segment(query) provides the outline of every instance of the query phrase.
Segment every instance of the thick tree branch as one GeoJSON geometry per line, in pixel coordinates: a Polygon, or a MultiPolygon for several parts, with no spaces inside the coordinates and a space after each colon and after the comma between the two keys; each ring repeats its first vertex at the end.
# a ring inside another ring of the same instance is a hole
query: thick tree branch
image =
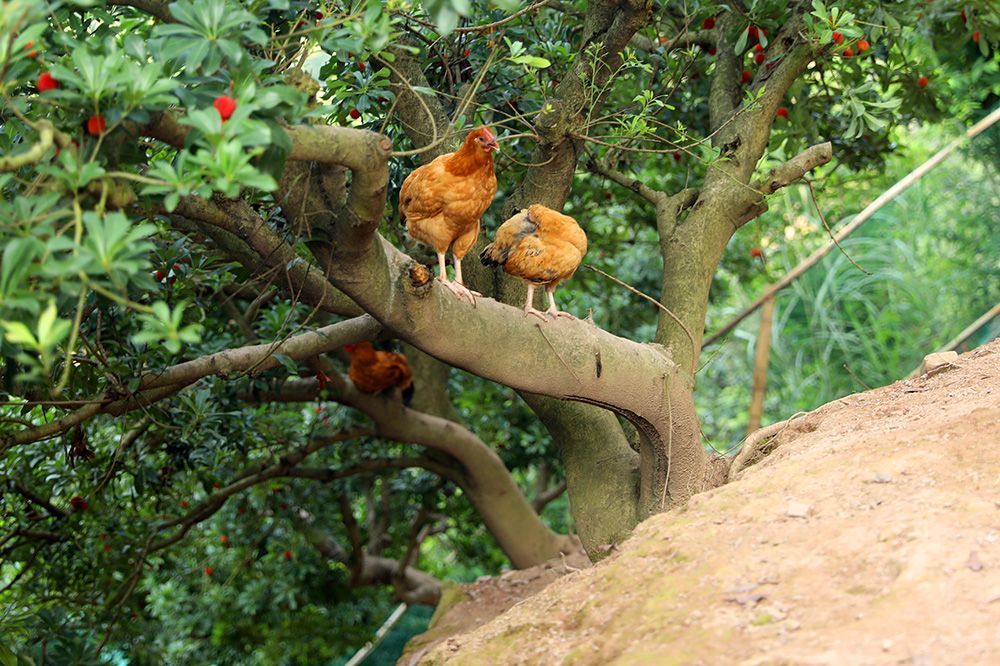
{"type": "Polygon", "coordinates": [[[299,360],[339,348],[346,344],[375,337],[381,328],[371,317],[362,316],[271,344],[255,345],[221,352],[173,366],[159,373],[147,375],[140,385],[140,392],[123,399],[100,398],[55,421],[9,434],[0,434],[0,452],[14,445],[37,441],[61,434],[102,413],[118,415],[143,407],[170,396],[203,377],[213,375],[225,377],[238,373],[261,372],[278,364],[275,354],[282,353],[299,360]]]}
{"type": "Polygon", "coordinates": [[[339,349],[345,345],[375,338],[380,330],[379,324],[369,316],[365,315],[271,343],[253,345],[227,350],[172,366],[158,373],[146,375],[140,383],[140,390],[172,385],[188,385],[207,376],[217,376],[225,379],[238,374],[259,374],[280,364],[277,355],[282,354],[299,361],[339,349]]]}
{"type": "MultiPolygon", "coordinates": [[[[525,316],[522,311],[489,299],[480,300],[475,307],[459,302],[450,292],[429,283],[415,283],[409,276],[413,261],[376,235],[366,250],[332,253],[329,268],[332,281],[397,335],[440,360],[517,389],[597,405],[616,411],[631,420],[652,445],[644,494],[647,512],[656,510],[667,477],[668,441],[685,466],[705,464],[688,385],[690,379],[661,348],[625,340],[582,321],[539,323],[525,316]],[[461,331],[461,337],[441,336],[440,330],[461,331]]],[[[691,496],[697,489],[685,481],[667,494],[675,501],[691,496]]]]}
{"type": "Polygon", "coordinates": [[[829,141],[811,146],[791,159],[775,167],[765,176],[755,181],[753,187],[764,195],[772,194],[779,189],[787,186],[800,179],[813,169],[828,162],[832,159],[832,145],[829,141]]]}
{"type": "MultiPolygon", "coordinates": [[[[364,557],[364,563],[352,581],[353,586],[378,585],[393,585],[398,597],[407,603],[436,606],[440,600],[441,592],[441,583],[434,577],[409,565],[400,577],[398,562],[389,558],[369,556],[364,557]]],[[[308,525],[300,525],[300,531],[320,555],[336,562],[349,563],[349,555],[331,535],[316,526],[308,525]]]]}
{"type": "MultiPolygon", "coordinates": [[[[349,380],[335,371],[330,369],[327,389],[334,401],[361,410],[373,420],[378,436],[401,442],[417,444],[445,454],[461,464],[461,472],[454,470],[445,475],[446,466],[434,463],[439,469],[427,469],[447,478],[454,479],[464,491],[490,531],[516,567],[529,567],[574,549],[573,540],[552,532],[540,520],[496,453],[473,433],[460,425],[446,419],[415,411],[395,400],[363,393],[357,390],[349,380]]],[[[315,379],[303,379],[285,383],[276,393],[259,395],[261,400],[312,401],[320,395],[319,382],[315,379]]]]}

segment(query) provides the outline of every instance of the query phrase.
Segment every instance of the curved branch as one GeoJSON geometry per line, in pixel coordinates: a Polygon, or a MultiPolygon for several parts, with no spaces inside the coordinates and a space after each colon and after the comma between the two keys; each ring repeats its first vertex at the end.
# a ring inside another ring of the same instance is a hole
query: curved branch
{"type": "Polygon", "coordinates": [[[140,391],[126,398],[117,400],[106,398],[96,400],[55,421],[9,434],[0,434],[0,453],[17,444],[34,442],[61,434],[102,413],[120,415],[171,396],[197,380],[210,375],[225,377],[237,373],[263,370],[278,365],[275,354],[282,353],[299,360],[340,348],[345,344],[375,337],[380,327],[371,317],[362,316],[299,335],[277,343],[256,345],[225,351],[176,365],[158,373],[147,375],[140,384],[140,391]]]}
{"type": "Polygon", "coordinates": [[[172,366],[160,372],[144,376],[139,386],[139,390],[175,385],[188,385],[211,374],[225,379],[238,374],[258,374],[281,364],[276,355],[282,354],[299,361],[339,349],[345,345],[375,338],[381,329],[379,325],[371,316],[364,315],[272,343],[252,345],[227,350],[172,366]]]}
{"type": "MultiPolygon", "coordinates": [[[[327,389],[335,401],[362,411],[372,419],[380,436],[400,442],[416,444],[445,454],[459,462],[463,470],[445,475],[443,470],[427,469],[447,478],[454,479],[463,489],[485,524],[514,565],[519,568],[530,567],[574,549],[573,539],[555,533],[543,524],[497,454],[471,431],[447,419],[415,411],[395,400],[359,392],[348,379],[334,370],[329,370],[327,389]]],[[[276,392],[258,396],[261,400],[310,401],[317,399],[320,393],[319,381],[313,378],[287,382],[276,392]]]]}
{"type": "MultiPolygon", "coordinates": [[[[650,445],[647,455],[656,463],[643,466],[651,475],[643,485],[645,511],[657,511],[659,494],[667,481],[666,441],[672,428],[680,428],[673,436],[675,452],[685,461],[682,466],[697,472],[706,462],[693,412],[686,373],[677,366],[663,347],[637,343],[614,335],[583,321],[536,322],[517,309],[490,299],[481,299],[473,306],[460,302],[438,285],[409,278],[414,261],[376,234],[367,248],[348,252],[333,247],[327,268],[334,283],[402,339],[445,362],[522,391],[597,405],[618,412],[634,423],[650,445]],[[682,418],[672,425],[667,406],[669,399],[682,418]],[[441,331],[461,331],[458,335],[440,335],[441,331]]],[[[697,489],[689,486],[689,477],[668,493],[675,502],[690,496],[697,489]]]]}

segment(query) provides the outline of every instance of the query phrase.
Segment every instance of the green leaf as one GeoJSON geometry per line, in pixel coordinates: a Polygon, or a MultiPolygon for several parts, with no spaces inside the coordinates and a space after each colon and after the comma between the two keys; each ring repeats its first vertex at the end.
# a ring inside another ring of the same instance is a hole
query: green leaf
{"type": "Polygon", "coordinates": [[[511,57],[507,59],[517,64],[521,64],[530,67],[542,69],[549,67],[551,64],[549,60],[540,57],[525,55],[520,55],[522,56],[511,57]]]}

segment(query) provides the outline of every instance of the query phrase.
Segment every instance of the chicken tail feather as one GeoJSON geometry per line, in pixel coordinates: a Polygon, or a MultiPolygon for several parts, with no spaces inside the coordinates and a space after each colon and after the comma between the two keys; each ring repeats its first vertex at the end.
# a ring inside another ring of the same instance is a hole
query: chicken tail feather
{"type": "Polygon", "coordinates": [[[480,254],[481,263],[486,266],[495,266],[502,265],[506,260],[505,252],[498,248],[497,249],[496,243],[491,243],[486,246],[480,254]]]}

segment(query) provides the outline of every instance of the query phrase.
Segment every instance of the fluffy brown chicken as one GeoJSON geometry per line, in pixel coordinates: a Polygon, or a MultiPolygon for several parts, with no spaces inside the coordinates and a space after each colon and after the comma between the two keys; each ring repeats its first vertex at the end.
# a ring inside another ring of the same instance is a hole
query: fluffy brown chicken
{"type": "Polygon", "coordinates": [[[440,156],[429,163],[414,170],[405,180],[401,189],[399,206],[401,218],[413,238],[430,246],[437,252],[439,263],[439,281],[458,296],[467,298],[474,303],[474,294],[464,286],[460,262],[475,243],[480,229],[480,219],[492,202],[497,188],[492,152],[498,148],[495,136],[487,127],[481,127],[469,133],[459,151],[440,156]],[[450,281],[447,276],[445,255],[450,250],[454,256],[455,282],[450,281]]]}
{"type": "Polygon", "coordinates": [[[587,249],[587,236],[574,219],[539,204],[534,204],[516,214],[501,225],[497,231],[494,241],[483,250],[480,257],[483,264],[489,266],[501,265],[505,272],[526,281],[528,289],[524,311],[547,321],[547,315],[575,318],[570,314],[559,310],[554,299],[554,290],[558,283],[571,277],[580,264],[587,249]],[[533,307],[534,290],[536,286],[545,286],[550,305],[544,313],[533,307]]]}
{"type": "Polygon", "coordinates": [[[358,390],[365,393],[380,393],[394,387],[401,388],[405,404],[409,404],[413,391],[412,374],[405,356],[398,353],[375,350],[369,341],[344,346],[345,351],[351,354],[351,363],[348,376],[358,390]]]}

